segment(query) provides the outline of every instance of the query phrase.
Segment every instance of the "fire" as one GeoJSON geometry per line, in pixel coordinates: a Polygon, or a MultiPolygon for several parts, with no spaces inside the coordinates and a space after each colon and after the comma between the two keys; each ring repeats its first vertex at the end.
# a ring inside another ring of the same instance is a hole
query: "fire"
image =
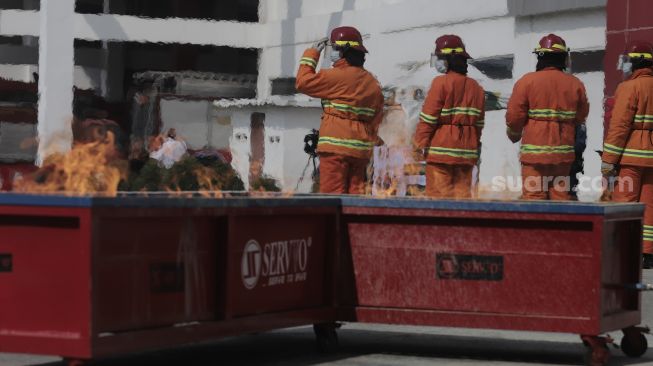
{"type": "Polygon", "coordinates": [[[14,191],[25,193],[61,193],[69,195],[83,195],[100,194],[110,196],[117,196],[119,182],[126,177],[127,165],[125,161],[118,158],[118,154],[115,147],[115,137],[111,132],[107,132],[103,139],[89,143],[77,144],[66,154],[55,154],[46,158],[41,169],[31,175],[18,180],[15,184],[14,191]]]}
{"type": "Polygon", "coordinates": [[[366,194],[381,198],[386,198],[398,196],[424,197],[424,191],[418,187],[417,182],[420,176],[424,176],[424,163],[416,162],[412,155],[412,149],[406,145],[390,146],[384,146],[375,148],[373,163],[369,168],[368,176],[375,177],[367,183],[366,194]]]}
{"type": "Polygon", "coordinates": [[[193,172],[197,179],[199,187],[200,187],[199,192],[202,197],[209,198],[223,198],[224,196],[221,190],[217,185],[217,183],[219,180],[218,174],[213,170],[206,167],[202,167],[197,169],[193,172]]]}

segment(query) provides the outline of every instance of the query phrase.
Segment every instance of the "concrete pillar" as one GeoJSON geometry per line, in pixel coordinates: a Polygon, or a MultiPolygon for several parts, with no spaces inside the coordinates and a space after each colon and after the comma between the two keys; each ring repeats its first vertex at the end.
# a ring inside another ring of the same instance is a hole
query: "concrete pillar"
{"type": "Polygon", "coordinates": [[[39,69],[39,94],[38,131],[39,145],[36,164],[40,165],[47,156],[57,152],[64,153],[71,149],[73,138],[71,125],[73,116],[74,56],[74,40],[75,0],[42,0],[40,12],[39,69]]]}
{"type": "MultiPolygon", "coordinates": [[[[109,92],[109,56],[109,42],[107,40],[102,41],[103,57],[103,62],[101,74],[101,96],[108,100],[109,92]]],[[[110,0],[103,0],[103,14],[110,14],[110,0]]]]}

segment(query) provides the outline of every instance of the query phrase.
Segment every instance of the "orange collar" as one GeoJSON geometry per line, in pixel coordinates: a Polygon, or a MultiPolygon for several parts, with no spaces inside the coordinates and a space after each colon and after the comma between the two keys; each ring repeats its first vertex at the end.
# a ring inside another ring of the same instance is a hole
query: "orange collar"
{"type": "Polygon", "coordinates": [[[447,71],[446,75],[450,75],[462,77],[467,77],[467,75],[459,73],[455,71],[451,70],[447,71]]]}
{"type": "Polygon", "coordinates": [[[649,68],[643,68],[635,71],[627,80],[632,80],[638,78],[642,76],[648,76],[653,75],[653,69],[649,68]]]}
{"type": "Polygon", "coordinates": [[[346,60],[347,59],[342,58],[333,64],[333,68],[340,68],[350,66],[346,60]]]}

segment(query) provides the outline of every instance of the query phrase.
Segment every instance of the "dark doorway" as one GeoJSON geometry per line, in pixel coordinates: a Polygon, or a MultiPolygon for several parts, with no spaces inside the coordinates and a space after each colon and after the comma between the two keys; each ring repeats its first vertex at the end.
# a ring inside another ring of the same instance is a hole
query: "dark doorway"
{"type": "Polygon", "coordinates": [[[253,113],[251,117],[251,132],[250,141],[251,147],[250,160],[249,179],[250,183],[262,177],[265,157],[265,114],[261,113],[253,113]]]}

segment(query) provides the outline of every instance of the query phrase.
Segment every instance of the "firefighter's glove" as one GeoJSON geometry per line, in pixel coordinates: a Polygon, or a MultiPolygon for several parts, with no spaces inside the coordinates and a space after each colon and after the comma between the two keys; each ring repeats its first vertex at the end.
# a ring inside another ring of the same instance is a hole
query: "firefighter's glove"
{"type": "Polygon", "coordinates": [[[601,172],[604,177],[611,177],[616,176],[617,172],[616,169],[615,164],[608,163],[606,162],[602,162],[601,167],[601,172]]]}
{"type": "Polygon", "coordinates": [[[516,143],[520,141],[522,137],[522,134],[514,131],[508,127],[507,130],[507,135],[511,142],[516,143]]]}
{"type": "Polygon", "coordinates": [[[320,52],[322,52],[325,48],[329,40],[330,39],[326,37],[319,40],[315,43],[313,44],[312,48],[316,49],[320,52]]]}
{"type": "Polygon", "coordinates": [[[413,158],[415,162],[420,162],[425,161],[426,157],[426,152],[425,154],[426,149],[422,148],[416,148],[413,152],[413,158]]]}

